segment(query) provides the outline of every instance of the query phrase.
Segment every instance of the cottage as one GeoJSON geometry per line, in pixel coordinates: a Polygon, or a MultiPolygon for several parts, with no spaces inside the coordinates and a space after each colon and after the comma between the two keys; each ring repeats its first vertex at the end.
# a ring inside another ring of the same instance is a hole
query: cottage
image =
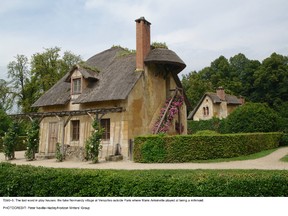
{"type": "Polygon", "coordinates": [[[176,53],[171,50],[162,48],[151,49],[150,36],[150,23],[142,17],[136,20],[136,53],[130,52],[120,47],[113,47],[89,58],[84,64],[76,65],[60,80],[32,105],[38,108],[43,117],[40,126],[40,140],[39,155],[47,157],[54,157],[56,149],[56,143],[63,143],[76,151],[82,151],[85,146],[85,142],[92,132],[91,124],[94,119],[98,119],[105,130],[102,139],[102,149],[99,156],[103,157],[114,154],[117,148],[126,159],[132,159],[132,140],[136,136],[160,132],[160,126],[167,117],[168,106],[172,106],[174,98],[180,95],[184,100],[183,106],[179,106],[168,124],[168,134],[187,134],[187,105],[189,106],[177,74],[183,70],[186,66],[176,53]]]}
{"type": "Polygon", "coordinates": [[[219,87],[216,91],[216,93],[212,92],[205,93],[197,105],[191,113],[189,114],[188,119],[196,121],[202,120],[206,120],[211,119],[215,117],[222,119],[227,117],[236,108],[244,103],[244,99],[242,97],[240,98],[235,97],[237,96],[226,94],[224,89],[223,87],[219,87]]]}

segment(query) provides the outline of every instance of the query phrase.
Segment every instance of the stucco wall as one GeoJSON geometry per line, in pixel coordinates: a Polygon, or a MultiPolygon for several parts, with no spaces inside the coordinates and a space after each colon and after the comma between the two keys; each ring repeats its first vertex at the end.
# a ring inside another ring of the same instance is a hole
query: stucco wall
{"type": "MultiPolygon", "coordinates": [[[[149,67],[145,67],[144,72],[135,71],[135,73],[142,73],[141,77],[135,85],[126,100],[110,101],[97,102],[84,104],[73,104],[73,101],[64,106],[43,107],[40,112],[66,111],[87,109],[96,108],[122,107],[124,111],[120,113],[110,113],[106,114],[101,118],[106,119],[110,119],[110,140],[102,140],[103,147],[99,156],[103,158],[115,153],[116,144],[120,144],[122,154],[125,158],[129,158],[129,139],[132,139],[136,136],[150,134],[152,133],[152,128],[160,114],[160,110],[165,103],[167,95],[171,94],[170,89],[175,89],[177,85],[171,74],[165,79],[160,75],[156,76],[154,72],[158,69],[154,66],[149,67]]],[[[64,121],[67,121],[65,128],[64,144],[76,147],[80,147],[84,148],[86,140],[91,134],[92,130],[92,118],[88,115],[83,115],[81,116],[73,116],[68,120],[68,116],[60,118],[58,117],[47,117],[42,120],[40,132],[40,154],[48,156],[54,154],[51,149],[55,151],[55,146],[53,147],[49,146],[49,130],[51,130],[51,122],[57,129],[57,142],[62,143],[64,121]],[[80,120],[80,134],[79,141],[72,141],[71,136],[72,127],[70,122],[74,120],[80,120]]],[[[184,130],[182,134],[187,134],[187,116],[186,105],[184,104],[181,108],[181,122],[184,127],[184,130]]],[[[175,127],[176,120],[180,122],[177,115],[170,128],[169,133],[172,134],[176,134],[175,127]]],[[[77,71],[72,74],[72,78],[79,77],[79,72],[77,71]]],[[[85,82],[83,82],[84,86],[81,87],[85,89],[85,82]]]]}

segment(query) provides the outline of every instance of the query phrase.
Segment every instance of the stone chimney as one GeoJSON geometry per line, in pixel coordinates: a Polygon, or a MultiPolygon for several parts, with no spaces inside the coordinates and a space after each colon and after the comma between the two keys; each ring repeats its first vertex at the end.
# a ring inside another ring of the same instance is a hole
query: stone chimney
{"type": "Polygon", "coordinates": [[[225,101],[225,92],[223,87],[218,87],[218,89],[216,91],[217,96],[221,99],[219,100],[225,101]]]}
{"type": "Polygon", "coordinates": [[[151,46],[150,39],[150,27],[151,23],[146,20],[145,19],[144,17],[140,17],[140,18],[135,20],[136,24],[136,71],[143,71],[144,69],[144,60],[150,50],[150,44],[151,46]]]}

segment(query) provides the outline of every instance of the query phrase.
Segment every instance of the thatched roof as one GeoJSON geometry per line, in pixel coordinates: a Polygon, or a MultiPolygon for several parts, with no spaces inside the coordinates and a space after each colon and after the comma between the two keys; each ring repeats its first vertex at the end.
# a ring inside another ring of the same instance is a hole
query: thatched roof
{"type": "Polygon", "coordinates": [[[123,49],[119,47],[114,47],[93,56],[84,63],[89,67],[97,68],[100,72],[96,72],[80,66],[75,66],[60,80],[50,89],[33,104],[33,107],[37,107],[57,105],[64,105],[70,101],[70,93],[71,85],[70,77],[74,70],[78,69],[85,79],[90,79],[89,85],[73,103],[84,103],[100,101],[117,100],[126,99],[129,93],[139,78],[141,74],[135,73],[136,65],[135,54],[133,55],[119,56],[119,53],[123,52],[123,49]]]}
{"type": "MultiPolygon", "coordinates": [[[[141,73],[136,73],[136,57],[135,53],[122,55],[125,50],[120,47],[114,47],[104,51],[90,58],[84,63],[85,67],[80,65],[75,66],[60,80],[50,89],[33,104],[33,107],[38,107],[58,105],[63,105],[68,103],[71,98],[71,80],[70,78],[73,72],[77,69],[89,83],[87,87],[82,92],[73,102],[79,104],[84,103],[114,100],[122,100],[126,99],[141,75],[141,73]],[[93,71],[92,68],[96,68],[100,71],[93,71]]],[[[150,52],[147,58],[147,63],[153,62],[170,64],[177,72],[186,65],[183,62],[173,51],[169,50],[155,49],[150,52]],[[161,56],[156,57],[158,52],[161,56]],[[178,65],[176,69],[174,67],[174,65],[178,65]]],[[[178,84],[182,85],[176,73],[178,84]]]]}
{"type": "Polygon", "coordinates": [[[172,66],[174,66],[174,71],[178,73],[182,71],[186,66],[186,65],[178,55],[173,51],[168,49],[162,48],[155,48],[157,49],[152,49],[148,54],[148,55],[145,59],[145,63],[149,64],[150,63],[166,64],[172,66]]]}

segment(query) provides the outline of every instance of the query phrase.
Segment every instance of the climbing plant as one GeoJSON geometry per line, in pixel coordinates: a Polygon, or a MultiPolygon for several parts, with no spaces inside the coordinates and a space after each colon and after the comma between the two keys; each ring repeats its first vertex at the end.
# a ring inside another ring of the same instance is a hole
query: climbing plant
{"type": "Polygon", "coordinates": [[[26,139],[27,145],[27,149],[25,153],[25,158],[28,160],[34,160],[35,158],[35,153],[37,152],[39,145],[39,123],[37,120],[33,120],[31,126],[28,130],[27,135],[27,141],[26,139]]]}
{"type": "Polygon", "coordinates": [[[104,132],[104,129],[100,127],[99,120],[97,119],[95,119],[92,124],[92,126],[94,130],[92,133],[92,135],[87,139],[85,147],[86,151],[86,156],[87,160],[92,160],[92,163],[96,163],[98,162],[98,158],[99,152],[102,148],[101,141],[102,136],[104,132]]]}
{"type": "Polygon", "coordinates": [[[153,134],[160,133],[167,133],[172,122],[172,121],[177,113],[178,115],[179,110],[183,104],[184,99],[182,95],[177,95],[173,98],[170,98],[166,100],[165,104],[161,110],[160,113],[160,115],[157,120],[152,130],[153,134]],[[173,100],[172,101],[172,102],[169,101],[173,100]]]}

